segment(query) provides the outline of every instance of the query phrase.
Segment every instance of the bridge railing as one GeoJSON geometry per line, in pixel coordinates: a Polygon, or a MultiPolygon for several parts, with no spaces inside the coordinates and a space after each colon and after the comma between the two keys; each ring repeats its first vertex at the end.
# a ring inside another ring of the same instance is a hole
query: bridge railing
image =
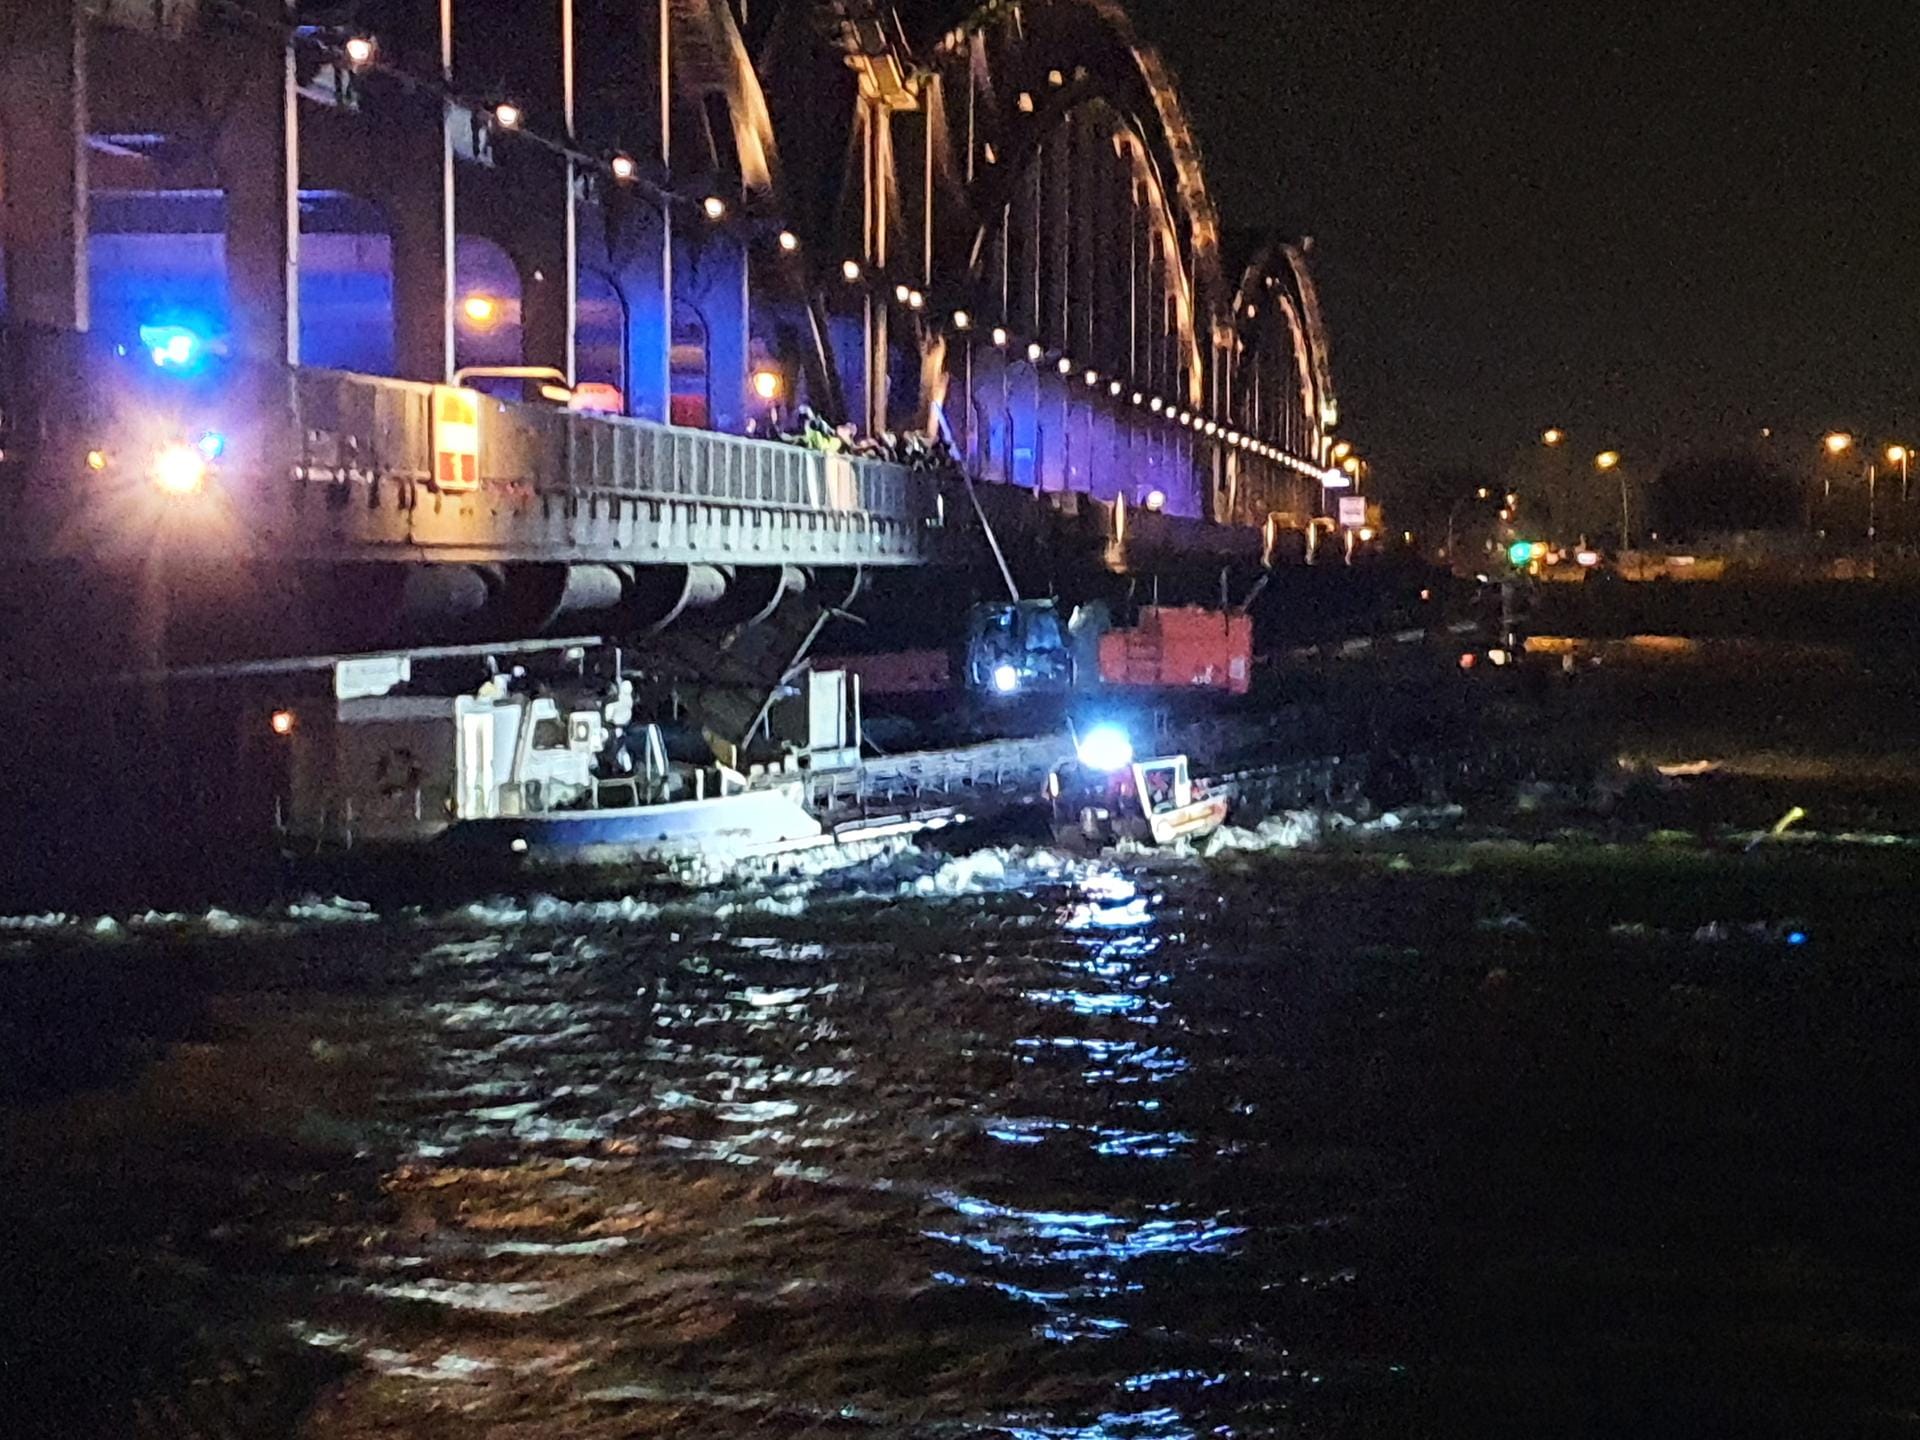
{"type": "MultiPolygon", "coordinates": [[[[888,463],[827,454],[776,442],[482,397],[478,405],[478,480],[481,489],[552,491],[864,516],[909,525],[924,525],[937,515],[937,488],[930,476],[888,463]]],[[[428,483],[434,473],[433,386],[339,371],[301,368],[291,373],[293,419],[300,446],[298,473],[302,478],[337,480],[360,474],[428,483]]]]}
{"type": "Polygon", "coordinates": [[[132,513],[195,503],[145,485],[157,446],[214,438],[201,497],[230,524],[168,527],[169,545],[214,545],[214,535],[247,534],[262,552],[319,561],[404,557],[423,561],[878,566],[927,564],[942,516],[938,475],[775,442],[501,399],[473,391],[333,370],[251,364],[219,354],[174,372],[90,336],[0,325],[0,529],[12,529],[18,554],[65,554],[91,545],[93,532],[132,513]]]}

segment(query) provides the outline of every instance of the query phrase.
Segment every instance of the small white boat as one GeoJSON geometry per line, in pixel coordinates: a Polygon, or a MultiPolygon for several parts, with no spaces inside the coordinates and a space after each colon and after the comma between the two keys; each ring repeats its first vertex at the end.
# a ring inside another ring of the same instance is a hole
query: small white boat
{"type": "Polygon", "coordinates": [[[1063,845],[1103,847],[1125,840],[1161,846],[1205,837],[1225,823],[1231,807],[1231,796],[1191,776],[1189,759],[1184,753],[1138,760],[1124,734],[1112,726],[1096,727],[1077,743],[1075,758],[1058,765],[1049,777],[1047,792],[1056,840],[1063,845]]]}

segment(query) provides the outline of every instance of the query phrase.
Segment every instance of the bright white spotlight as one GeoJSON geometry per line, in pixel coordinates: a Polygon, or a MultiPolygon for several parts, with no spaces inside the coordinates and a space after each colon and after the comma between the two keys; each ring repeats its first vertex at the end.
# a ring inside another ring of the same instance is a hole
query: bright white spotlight
{"type": "Polygon", "coordinates": [[[1134,754],[1130,740],[1125,731],[1115,725],[1105,724],[1095,727],[1079,740],[1076,748],[1079,761],[1090,769],[1107,773],[1119,772],[1133,763],[1134,754]]]}
{"type": "Polygon", "coordinates": [[[1014,693],[1019,687],[1020,679],[1018,670],[1012,664],[1002,664],[993,671],[993,683],[997,692],[1004,694],[1014,693]]]}
{"type": "Polygon", "coordinates": [[[161,447],[154,456],[150,473],[153,484],[166,495],[189,496],[202,488],[207,474],[207,461],[199,449],[187,444],[176,442],[161,447]]]}

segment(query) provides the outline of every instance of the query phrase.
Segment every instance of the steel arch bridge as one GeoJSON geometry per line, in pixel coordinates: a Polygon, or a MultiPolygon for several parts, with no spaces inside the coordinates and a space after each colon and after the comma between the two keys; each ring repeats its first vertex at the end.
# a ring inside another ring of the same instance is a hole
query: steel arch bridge
{"type": "Polygon", "coordinates": [[[974,520],[988,516],[1028,571],[1209,576],[1274,559],[1319,513],[1338,404],[1305,241],[1224,230],[1176,83],[1116,0],[995,0],[979,5],[842,0],[323,0],[288,8],[279,0],[17,0],[0,8],[0,322],[0,518],[15,560],[98,558],[106,542],[68,510],[115,495],[114,542],[131,551],[177,525],[101,431],[113,418],[73,339],[142,355],[138,303],[156,293],[217,315],[247,383],[202,385],[187,417],[224,432],[217,565],[358,568],[345,594],[392,595],[359,576],[424,570],[423,603],[546,626],[585,611],[636,617],[760,610],[816,572],[895,571],[986,565],[974,520]],[[617,395],[615,416],[490,401],[469,418],[481,452],[463,485],[440,474],[441,386],[473,364],[542,366],[617,395]],[[759,438],[803,406],[862,430],[936,435],[964,462],[965,488],[885,463],[812,455],[759,438]],[[478,297],[500,322],[469,323],[478,297]]]}
{"type": "Polygon", "coordinates": [[[1210,194],[1198,144],[1173,77],[1115,0],[1038,0],[957,9],[840,1],[778,5],[756,27],[769,124],[787,160],[773,202],[832,245],[812,276],[833,348],[834,404],[875,430],[923,428],[947,434],[977,476],[1041,492],[1073,492],[1241,526],[1302,525],[1316,512],[1336,408],[1326,329],[1301,241],[1228,242],[1210,194]]]}

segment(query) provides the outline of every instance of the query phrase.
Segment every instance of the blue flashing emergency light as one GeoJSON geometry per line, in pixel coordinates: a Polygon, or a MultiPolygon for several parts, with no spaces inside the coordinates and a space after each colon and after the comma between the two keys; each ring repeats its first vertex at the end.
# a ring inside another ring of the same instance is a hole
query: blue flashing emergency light
{"type": "Polygon", "coordinates": [[[207,348],[205,337],[187,326],[176,324],[152,324],[140,326],[140,339],[154,365],[163,370],[186,372],[196,369],[204,360],[207,348]]]}

